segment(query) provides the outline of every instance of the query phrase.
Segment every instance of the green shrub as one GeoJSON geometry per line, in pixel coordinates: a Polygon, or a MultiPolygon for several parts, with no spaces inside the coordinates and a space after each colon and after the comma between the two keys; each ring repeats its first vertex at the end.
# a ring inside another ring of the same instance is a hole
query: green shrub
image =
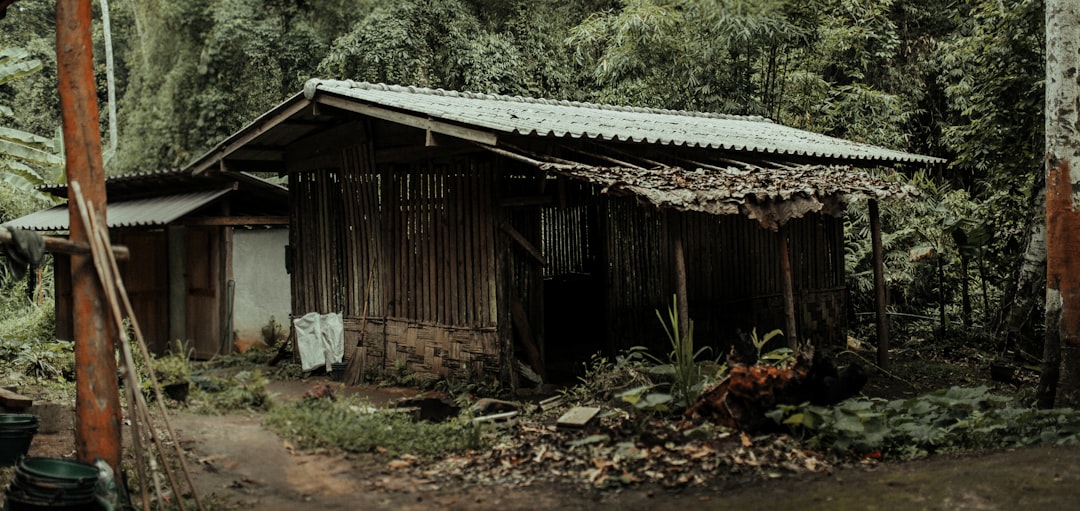
{"type": "Polygon", "coordinates": [[[949,452],[1016,447],[1039,444],[1080,444],[1080,412],[1072,409],[1037,409],[1019,405],[1012,399],[991,394],[985,386],[973,388],[954,387],[929,393],[916,398],[888,401],[877,399],[851,399],[832,407],[804,405],[782,406],[770,413],[771,418],[789,427],[812,447],[830,449],[838,452],[879,453],[884,457],[908,459],[949,452]]]}
{"type": "Polygon", "coordinates": [[[457,419],[441,423],[415,422],[403,414],[377,410],[364,400],[352,397],[337,399],[302,399],[272,407],[266,418],[267,425],[302,448],[331,448],[354,452],[371,452],[384,449],[391,455],[407,454],[430,455],[464,451],[484,447],[485,439],[480,433],[480,427],[465,419],[457,419]]]}

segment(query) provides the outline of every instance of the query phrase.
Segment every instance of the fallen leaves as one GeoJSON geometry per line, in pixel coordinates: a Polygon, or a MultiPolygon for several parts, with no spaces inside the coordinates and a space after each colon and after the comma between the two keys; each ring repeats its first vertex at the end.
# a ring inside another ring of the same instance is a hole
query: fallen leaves
{"type": "Polygon", "coordinates": [[[391,470],[410,472],[412,477],[433,481],[506,486],[525,486],[542,482],[576,485],[583,488],[604,489],[651,483],[670,488],[704,485],[712,481],[734,478],[772,478],[787,474],[829,471],[832,465],[820,454],[802,449],[797,442],[785,435],[752,436],[720,428],[681,432],[674,421],[646,421],[647,431],[634,430],[639,424],[626,414],[607,414],[596,420],[597,424],[581,430],[556,428],[549,417],[525,414],[511,430],[498,430],[499,438],[490,449],[432,458],[400,457],[387,464],[391,470]]]}

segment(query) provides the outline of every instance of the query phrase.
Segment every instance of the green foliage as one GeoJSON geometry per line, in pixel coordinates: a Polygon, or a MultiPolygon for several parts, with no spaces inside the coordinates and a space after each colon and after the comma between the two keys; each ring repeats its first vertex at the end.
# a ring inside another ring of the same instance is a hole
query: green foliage
{"type": "MultiPolygon", "coordinates": [[[[26,193],[25,186],[31,186],[28,182],[24,185],[10,186],[0,186],[0,223],[12,220],[49,206],[50,202],[36,194],[26,193]]],[[[7,181],[7,176],[12,176],[16,174],[0,174],[0,179],[7,181]]]]}
{"type": "MultiPolygon", "coordinates": [[[[187,353],[169,353],[169,354],[158,356],[153,356],[153,369],[155,377],[160,385],[167,385],[177,383],[190,383],[191,379],[191,363],[188,357],[187,353]]],[[[144,387],[149,387],[150,383],[149,378],[143,380],[144,387]]]]}
{"type": "Polygon", "coordinates": [[[550,97],[561,96],[571,80],[569,60],[562,48],[562,37],[574,16],[575,5],[546,2],[512,1],[490,6],[480,1],[440,0],[432,2],[397,2],[380,4],[349,31],[337,38],[318,66],[318,74],[327,77],[503,94],[550,97]]]}
{"type": "Polygon", "coordinates": [[[1044,29],[1043,2],[1035,0],[981,0],[971,2],[971,11],[959,19],[959,28],[943,41],[936,55],[940,68],[940,78],[950,114],[942,131],[942,143],[956,154],[950,166],[956,171],[980,180],[985,184],[980,188],[985,194],[997,189],[1010,189],[1022,196],[1027,179],[1016,179],[1042,170],[1043,122],[1044,29]]]}
{"type": "Polygon", "coordinates": [[[578,384],[561,390],[568,402],[586,404],[605,403],[615,398],[618,394],[636,387],[647,386],[654,383],[648,369],[650,365],[646,359],[644,348],[637,347],[618,355],[613,359],[595,353],[585,365],[585,371],[578,384]]]}
{"type": "MultiPolygon", "coordinates": [[[[941,309],[945,310],[946,322],[959,324],[962,282],[967,277],[972,295],[981,298],[983,286],[987,291],[986,300],[972,299],[973,317],[982,324],[995,312],[986,308],[984,303],[995,303],[1001,296],[1001,280],[992,278],[1002,272],[979,270],[999,235],[988,226],[995,224],[994,215],[999,214],[981,206],[971,195],[923,172],[918,172],[907,178],[891,174],[890,179],[901,180],[919,189],[922,195],[918,201],[893,201],[880,203],[884,257],[885,281],[889,289],[892,312],[904,314],[925,315],[937,318],[941,309]],[[968,275],[961,273],[961,256],[969,258],[968,275]],[[987,240],[966,239],[969,231],[973,235],[980,229],[987,240]],[[958,228],[962,230],[963,240],[957,240],[958,228]]],[[[873,286],[872,246],[867,207],[862,201],[849,206],[845,221],[845,273],[852,303],[857,311],[871,311],[874,303],[873,286]]],[[[904,322],[895,322],[896,327],[904,328],[904,322]]],[[[923,324],[932,328],[937,322],[923,324]]]]}
{"type": "Polygon", "coordinates": [[[677,298],[673,296],[672,306],[668,309],[667,320],[656,310],[657,317],[660,321],[669,340],[672,349],[668,354],[667,360],[661,360],[650,356],[657,364],[649,369],[651,373],[664,376],[670,379],[670,389],[674,401],[681,406],[689,406],[701,391],[705,382],[705,378],[697,359],[702,354],[708,351],[708,346],[694,351],[693,326],[693,321],[690,321],[686,332],[680,334],[677,302],[677,298]]]}
{"type": "Polygon", "coordinates": [[[633,105],[744,114],[773,115],[783,93],[783,76],[799,56],[796,46],[808,35],[797,19],[788,16],[788,1],[709,0],[674,3],[639,0],[624,3],[621,9],[594,13],[572,31],[567,43],[573,50],[576,64],[592,75],[600,89],[593,93],[593,100],[633,105]]]}
{"type": "Polygon", "coordinates": [[[0,321],[0,338],[23,343],[29,343],[50,342],[54,340],[55,322],[55,310],[51,300],[47,301],[40,306],[30,303],[25,292],[26,281],[21,281],[6,285],[5,293],[0,296],[0,307],[5,315],[0,321]]]}
{"type": "Polygon", "coordinates": [[[273,355],[271,350],[251,348],[242,352],[236,352],[220,354],[215,355],[211,360],[205,362],[205,366],[210,367],[228,368],[233,367],[248,367],[256,365],[264,365],[270,360],[273,355]]]}
{"type": "Polygon", "coordinates": [[[802,437],[811,447],[831,449],[841,453],[854,452],[859,454],[878,453],[885,457],[907,459],[957,451],[1017,447],[1039,444],[1074,445],[1080,442],[1080,412],[1070,409],[1038,409],[1019,405],[1012,399],[991,394],[986,387],[965,388],[954,387],[925,394],[917,398],[888,401],[877,399],[850,399],[832,408],[806,405],[786,405],[778,408],[768,415],[802,437]]]}
{"type": "Polygon", "coordinates": [[[4,313],[0,323],[0,371],[10,376],[30,377],[48,380],[59,380],[72,374],[74,369],[74,357],[71,343],[55,339],[55,309],[51,300],[39,306],[29,303],[25,293],[25,281],[14,283],[3,283],[4,293],[0,295],[0,308],[4,313]]]}
{"type": "Polygon", "coordinates": [[[48,341],[36,341],[26,342],[11,338],[0,338],[0,365],[10,377],[16,374],[22,376],[44,380],[63,380],[74,373],[74,360],[73,343],[58,340],[48,341]]]}
{"type": "Polygon", "coordinates": [[[330,448],[353,452],[373,452],[381,449],[390,454],[434,455],[483,448],[487,439],[478,433],[479,426],[466,419],[457,419],[442,423],[414,422],[404,414],[377,410],[364,400],[354,397],[337,399],[304,399],[274,406],[267,415],[265,423],[301,448],[330,448]]]}
{"type": "Polygon", "coordinates": [[[261,371],[240,371],[226,378],[214,378],[194,377],[193,381],[198,389],[193,400],[194,404],[194,410],[198,413],[215,415],[238,410],[265,411],[272,407],[273,401],[270,396],[267,385],[268,381],[261,371]]]}
{"type": "Polygon", "coordinates": [[[406,359],[399,358],[394,360],[394,366],[392,370],[383,371],[382,374],[377,376],[378,385],[381,387],[405,387],[428,388],[435,385],[437,381],[434,377],[427,376],[415,372],[409,367],[406,359]]]}
{"type": "Polygon", "coordinates": [[[109,172],[124,172],[182,165],[298,90],[306,79],[310,78],[336,33],[332,32],[365,11],[365,2],[257,2],[249,0],[203,0],[183,3],[154,1],[136,5],[135,18],[141,22],[137,45],[132,45],[131,71],[120,105],[123,119],[118,157],[109,172]]]}
{"type": "MultiPolygon", "coordinates": [[[[0,181],[16,189],[33,198],[36,202],[47,203],[53,198],[45,193],[38,191],[36,187],[62,181],[64,158],[62,141],[58,135],[50,139],[7,126],[0,125],[0,181]]],[[[0,85],[30,76],[42,70],[44,66],[40,60],[31,58],[31,52],[21,48],[4,47],[0,43],[0,85]]],[[[4,117],[14,117],[15,110],[0,102],[0,120],[4,117]]]]}

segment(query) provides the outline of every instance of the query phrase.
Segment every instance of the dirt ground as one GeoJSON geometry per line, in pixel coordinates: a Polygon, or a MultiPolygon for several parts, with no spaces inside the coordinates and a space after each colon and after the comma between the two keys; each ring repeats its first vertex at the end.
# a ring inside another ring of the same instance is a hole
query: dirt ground
{"type": "MultiPolygon", "coordinates": [[[[613,490],[594,490],[550,483],[508,487],[496,485],[449,483],[423,479],[397,469],[380,455],[300,451],[262,425],[257,415],[242,413],[220,416],[199,415],[179,410],[170,414],[169,421],[189,455],[188,465],[201,500],[206,509],[315,510],[328,511],[366,509],[423,510],[640,509],[671,511],[688,509],[797,510],[938,510],[1075,509],[1080,499],[1080,448],[1041,447],[899,463],[875,463],[803,476],[792,476],[734,487],[728,482],[673,490],[649,485],[613,490]]],[[[66,456],[73,454],[72,431],[36,435],[29,455],[66,456]]],[[[322,381],[271,382],[270,392],[280,399],[297,397],[322,381]]],[[[363,392],[375,405],[410,395],[411,389],[350,388],[354,392],[363,392]]]]}

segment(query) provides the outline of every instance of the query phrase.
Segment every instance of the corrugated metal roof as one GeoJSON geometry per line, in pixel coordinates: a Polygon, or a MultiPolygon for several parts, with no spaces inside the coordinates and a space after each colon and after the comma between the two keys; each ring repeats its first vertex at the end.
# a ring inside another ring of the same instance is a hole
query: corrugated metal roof
{"type": "MultiPolygon", "coordinates": [[[[241,172],[223,172],[217,171],[194,175],[188,169],[160,169],[151,171],[141,171],[118,175],[106,176],[105,183],[109,196],[127,196],[134,194],[155,193],[159,191],[199,188],[216,188],[224,184],[239,182],[249,186],[249,188],[271,194],[279,193],[287,197],[287,188],[258,177],[241,172]]],[[[41,186],[38,189],[59,197],[67,197],[68,187],[66,183],[41,186]]]]}
{"type": "MultiPolygon", "coordinates": [[[[113,202],[107,202],[107,223],[110,228],[141,226],[164,226],[232,191],[230,187],[214,190],[193,192],[113,202]]],[[[69,229],[69,213],[67,205],[59,205],[48,209],[36,212],[2,224],[6,227],[27,229],[41,231],[65,231],[69,229]]]]}
{"type": "Polygon", "coordinates": [[[370,104],[423,115],[435,119],[511,134],[565,138],[578,138],[708,148],[733,151],[806,157],[878,162],[940,163],[945,160],[840,139],[777,124],[760,117],[736,116],[684,111],[626,107],[587,103],[495,95],[349,81],[311,79],[305,84],[304,96],[316,102],[319,94],[332,94],[370,104]]]}

